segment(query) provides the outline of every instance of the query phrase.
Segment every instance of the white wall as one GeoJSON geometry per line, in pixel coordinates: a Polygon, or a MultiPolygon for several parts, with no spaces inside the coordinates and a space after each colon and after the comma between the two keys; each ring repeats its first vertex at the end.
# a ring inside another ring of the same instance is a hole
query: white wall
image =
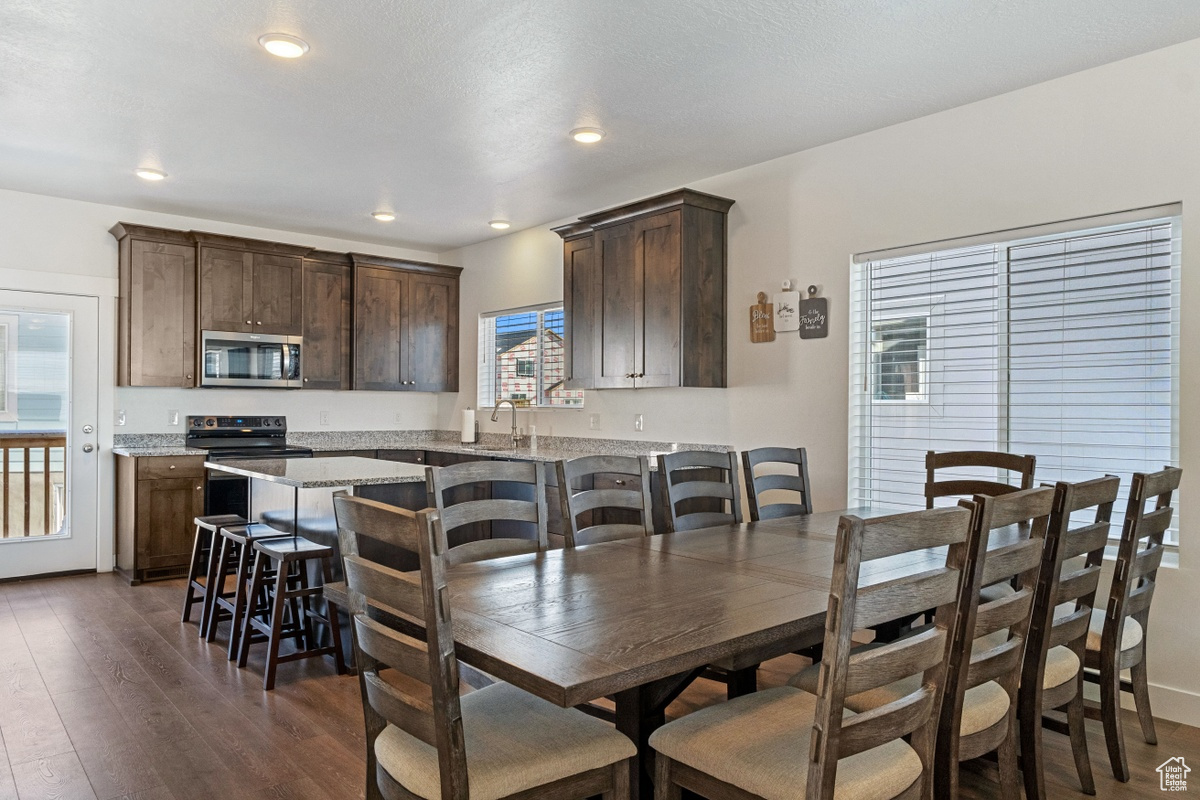
{"type": "Polygon", "coordinates": [[[95,295],[100,298],[99,462],[98,557],[100,570],[111,569],[113,509],[113,467],[111,451],[113,433],[182,432],[182,427],[168,427],[166,410],[178,408],[183,416],[189,413],[275,412],[288,415],[290,427],[300,430],[428,428],[436,421],[437,395],[415,394],[285,391],[226,391],[115,387],[117,241],[107,232],[118,220],[185,230],[191,229],[306,245],[333,251],[354,251],[437,262],[435,253],[355,242],[9,191],[0,189],[0,288],[95,295]],[[126,410],[127,425],[120,429],[113,425],[117,407],[126,410]],[[319,426],[319,412],[329,410],[329,427],[319,426]],[[401,412],[404,423],[396,423],[396,412],[401,412]]]}
{"type": "MultiPolygon", "coordinates": [[[[587,435],[589,413],[601,414],[602,436],[723,442],[743,448],[773,443],[803,444],[808,448],[817,508],[842,508],[847,494],[848,266],[852,254],[1174,202],[1183,202],[1182,358],[1180,388],[1183,503],[1200,496],[1200,424],[1192,413],[1200,388],[1200,348],[1186,346],[1200,334],[1200,282],[1190,275],[1200,241],[1200,179],[1200,149],[1194,145],[1200,125],[1200,41],[1194,41],[691,184],[694,188],[735,199],[729,220],[729,388],[725,390],[633,390],[590,392],[584,411],[537,411],[538,433],[587,435]],[[773,291],[783,278],[820,287],[831,303],[829,338],[803,341],[786,335],[769,344],[749,344],[747,310],[758,291],[773,291]],[[633,414],[645,413],[645,434],[633,433],[633,414]]],[[[1149,656],[1158,715],[1200,724],[1200,675],[1192,666],[1200,647],[1200,629],[1174,610],[1200,605],[1200,531],[1185,507],[1179,568],[1161,571],[1149,656]]],[[[561,299],[561,242],[546,226],[444,254],[443,262],[463,265],[462,330],[472,331],[480,311],[561,299]]],[[[458,408],[474,402],[475,344],[468,335],[463,344],[460,399],[442,398],[440,425],[453,426],[458,408]]],[[[564,208],[564,221],[596,209],[564,208]]]]}

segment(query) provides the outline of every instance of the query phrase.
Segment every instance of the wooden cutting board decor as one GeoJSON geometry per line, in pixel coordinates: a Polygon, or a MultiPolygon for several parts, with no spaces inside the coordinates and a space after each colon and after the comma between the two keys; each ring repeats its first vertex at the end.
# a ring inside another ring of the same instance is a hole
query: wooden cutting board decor
{"type": "Polygon", "coordinates": [[[809,298],[801,300],[799,304],[799,335],[801,339],[824,338],[828,336],[828,304],[826,298],[815,297],[818,290],[815,285],[808,286],[809,298]]]}
{"type": "Polygon", "coordinates": [[[758,292],[757,297],[757,303],[750,307],[750,338],[752,343],[762,343],[775,341],[775,332],[773,322],[773,304],[766,302],[768,296],[763,292],[758,292]]]}

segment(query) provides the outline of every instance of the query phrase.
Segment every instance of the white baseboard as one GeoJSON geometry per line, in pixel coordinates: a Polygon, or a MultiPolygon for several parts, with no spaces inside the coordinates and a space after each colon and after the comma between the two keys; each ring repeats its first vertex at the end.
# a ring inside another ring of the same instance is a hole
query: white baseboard
{"type": "MultiPolygon", "coordinates": [[[[1200,695],[1192,692],[1150,683],[1149,687],[1152,709],[1155,717],[1200,728],[1200,695]]],[[[1098,687],[1091,683],[1084,683],[1084,698],[1099,701],[1098,687]]],[[[1126,692],[1121,692],[1122,707],[1133,710],[1135,707],[1132,695],[1126,692]]],[[[1123,676],[1128,678],[1127,670],[1123,676]]]]}

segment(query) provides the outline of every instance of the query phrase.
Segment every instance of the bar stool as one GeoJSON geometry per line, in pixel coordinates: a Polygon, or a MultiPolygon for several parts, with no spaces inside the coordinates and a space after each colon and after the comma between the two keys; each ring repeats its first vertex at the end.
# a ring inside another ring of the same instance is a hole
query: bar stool
{"type": "Polygon", "coordinates": [[[196,529],[181,620],[184,624],[189,622],[192,606],[197,603],[201,603],[200,635],[204,636],[207,631],[213,593],[208,589],[215,584],[214,575],[217,560],[214,545],[214,537],[220,528],[229,525],[245,525],[248,521],[237,514],[196,516],[194,522],[196,529]]]}
{"type": "Polygon", "coordinates": [[[252,547],[255,542],[283,536],[278,530],[261,523],[247,523],[220,528],[221,545],[214,573],[214,585],[220,585],[212,596],[208,627],[205,633],[205,640],[210,643],[215,640],[219,623],[227,618],[232,622],[227,656],[229,660],[237,659],[238,647],[248,600],[248,589],[252,568],[252,547]],[[225,586],[225,575],[235,575],[234,585],[230,591],[225,586]]]}
{"type": "Polygon", "coordinates": [[[273,690],[278,665],[285,662],[333,654],[337,674],[347,674],[337,625],[338,611],[336,604],[327,600],[324,615],[313,608],[310,598],[321,599],[324,583],[332,583],[331,559],[335,549],[305,539],[288,537],[283,539],[259,540],[252,544],[255,555],[253,572],[249,592],[250,598],[257,598],[264,592],[270,596],[265,620],[251,606],[246,609],[245,626],[240,637],[238,667],[246,666],[250,645],[266,641],[268,648],[263,690],[273,690]],[[309,587],[307,561],[321,559],[322,586],[309,587]],[[318,643],[312,620],[322,623],[330,633],[331,644],[323,646],[318,643]],[[282,638],[294,638],[302,649],[282,656],[278,653],[282,638]],[[273,591],[268,585],[268,573],[274,569],[273,591]]]}

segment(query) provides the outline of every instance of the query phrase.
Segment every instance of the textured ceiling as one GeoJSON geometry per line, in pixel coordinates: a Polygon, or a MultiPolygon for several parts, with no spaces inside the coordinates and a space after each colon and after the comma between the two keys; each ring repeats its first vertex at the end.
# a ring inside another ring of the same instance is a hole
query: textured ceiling
{"type": "Polygon", "coordinates": [[[483,0],[74,0],[4,0],[0,5],[0,187],[367,241],[442,250],[490,238],[487,220],[503,216],[520,229],[604,207],[719,173],[1200,36],[1200,1],[1180,0],[569,0],[534,2],[483,0]],[[298,34],[312,45],[309,55],[293,62],[270,57],[255,42],[270,30],[298,34]],[[567,139],[567,131],[584,124],[604,128],[609,138],[589,148],[567,139]],[[171,176],[159,185],[145,184],[131,174],[137,165],[158,166],[171,176]],[[398,219],[386,226],[368,217],[377,208],[394,209],[398,219]]]}

